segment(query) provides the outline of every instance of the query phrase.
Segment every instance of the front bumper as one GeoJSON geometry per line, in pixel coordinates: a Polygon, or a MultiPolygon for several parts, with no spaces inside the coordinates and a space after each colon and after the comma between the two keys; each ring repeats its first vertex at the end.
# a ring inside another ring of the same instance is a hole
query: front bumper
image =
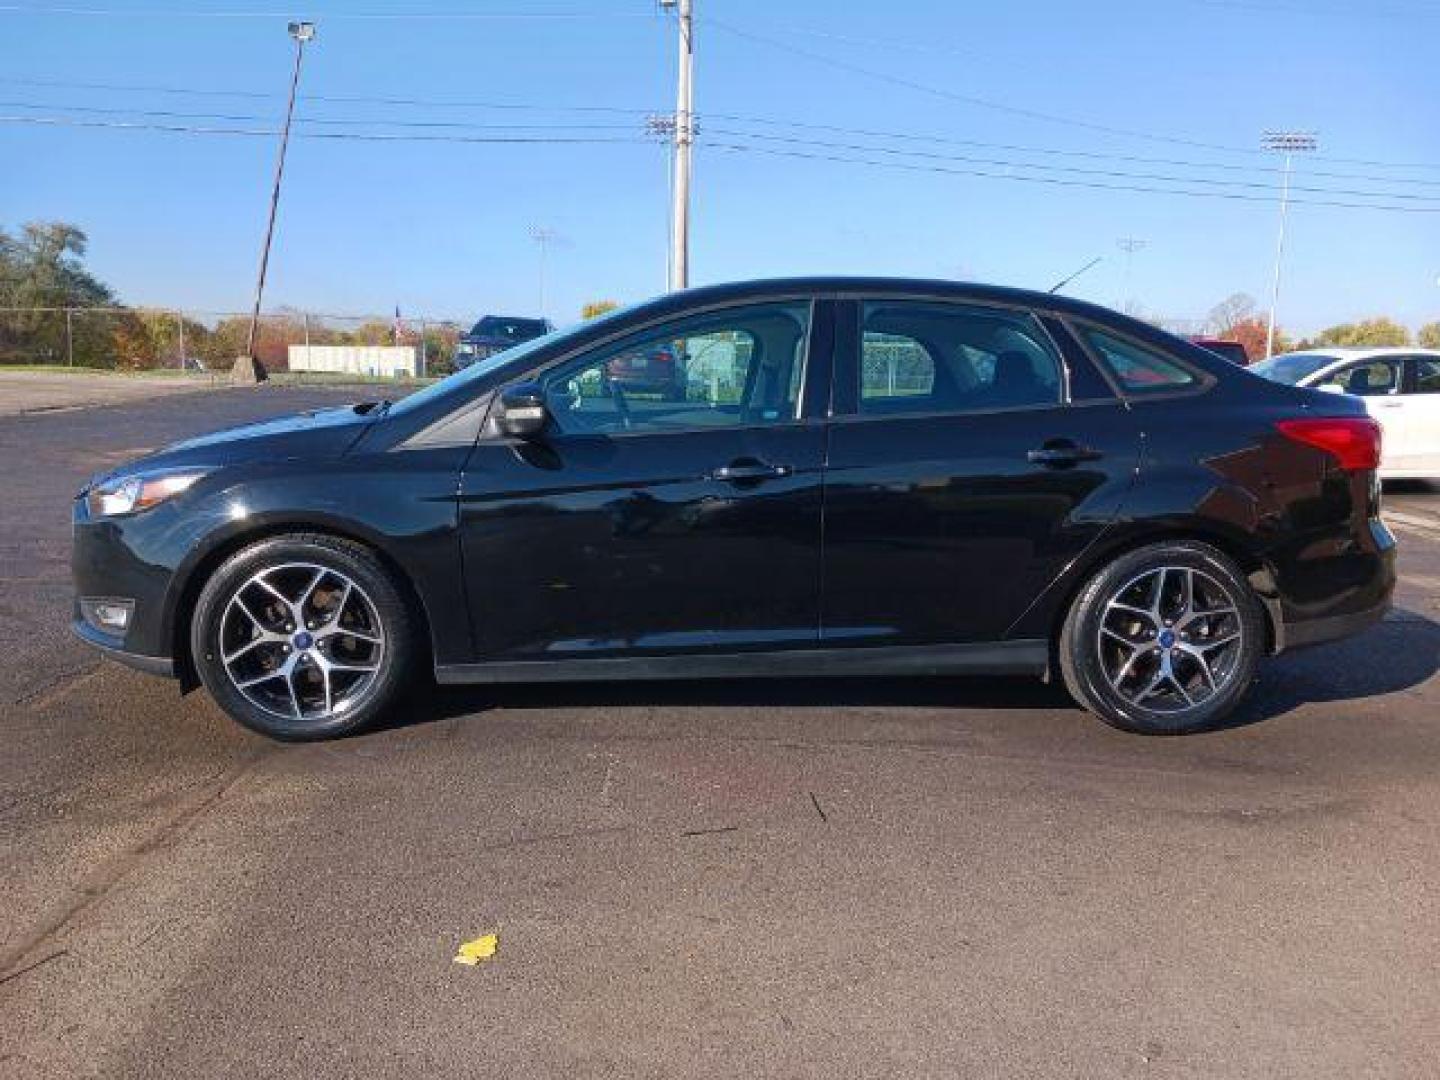
{"type": "Polygon", "coordinates": [[[119,640],[96,630],[79,617],[72,621],[72,631],[85,643],[99,650],[105,656],[117,662],[147,674],[173,678],[177,675],[173,658],[166,656],[152,656],[126,651],[120,644],[119,640]]]}
{"type": "Polygon", "coordinates": [[[168,619],[177,552],[182,549],[173,512],[164,505],[139,517],[91,520],[81,500],[77,500],[73,516],[71,566],[75,597],[72,615],[72,631],[83,641],[126,665],[154,674],[175,675],[174,647],[168,619]],[[81,598],[107,598],[132,604],[129,621],[123,630],[110,631],[87,621],[81,607],[81,598]]]}

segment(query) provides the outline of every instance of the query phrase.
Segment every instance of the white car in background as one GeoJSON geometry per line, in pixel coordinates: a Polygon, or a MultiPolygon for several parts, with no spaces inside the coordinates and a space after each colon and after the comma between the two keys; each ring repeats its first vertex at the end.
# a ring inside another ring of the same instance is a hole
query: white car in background
{"type": "Polygon", "coordinates": [[[1254,365],[1248,370],[1277,382],[1360,397],[1384,431],[1380,476],[1390,479],[1440,479],[1440,350],[1405,347],[1367,348],[1339,347],[1284,354],[1254,365]]]}

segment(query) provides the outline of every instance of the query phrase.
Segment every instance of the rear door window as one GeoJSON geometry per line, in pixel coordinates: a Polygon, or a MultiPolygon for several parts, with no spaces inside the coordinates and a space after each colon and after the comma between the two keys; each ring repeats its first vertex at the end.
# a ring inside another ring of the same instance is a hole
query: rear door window
{"type": "Polygon", "coordinates": [[[861,415],[887,415],[972,412],[1056,405],[1063,396],[1060,364],[1036,319],[1022,312],[949,303],[886,300],[862,304],[858,400],[861,415]]]}

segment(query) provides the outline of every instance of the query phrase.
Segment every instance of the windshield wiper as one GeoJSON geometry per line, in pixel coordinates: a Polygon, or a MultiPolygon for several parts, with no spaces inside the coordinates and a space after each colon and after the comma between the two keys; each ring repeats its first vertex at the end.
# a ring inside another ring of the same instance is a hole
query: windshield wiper
{"type": "Polygon", "coordinates": [[[356,414],[365,415],[375,412],[377,416],[383,416],[393,403],[390,399],[379,399],[356,403],[352,408],[356,414]]]}

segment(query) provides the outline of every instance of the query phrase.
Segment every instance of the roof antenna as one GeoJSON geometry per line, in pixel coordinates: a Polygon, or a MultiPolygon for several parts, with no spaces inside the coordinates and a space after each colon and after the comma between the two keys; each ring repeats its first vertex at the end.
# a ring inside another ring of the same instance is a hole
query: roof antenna
{"type": "Polygon", "coordinates": [[[1061,289],[1103,260],[1103,256],[1097,256],[1089,262],[1073,273],[1058,282],[1047,291],[1051,294],[1057,293],[1061,289]]]}

